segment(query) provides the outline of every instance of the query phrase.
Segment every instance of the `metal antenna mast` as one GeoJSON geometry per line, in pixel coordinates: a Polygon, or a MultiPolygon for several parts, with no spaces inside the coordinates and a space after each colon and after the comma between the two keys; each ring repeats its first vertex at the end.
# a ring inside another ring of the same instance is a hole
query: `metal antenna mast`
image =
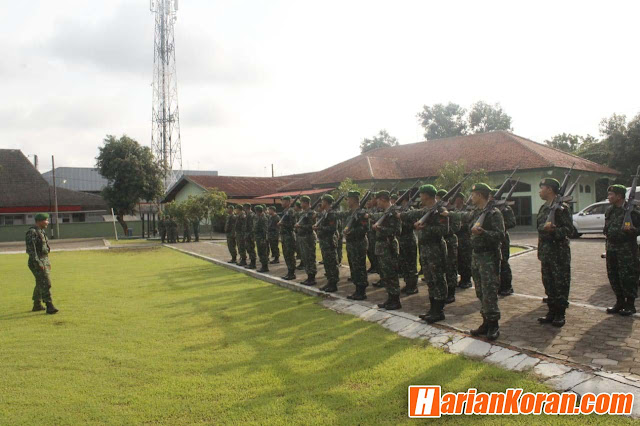
{"type": "Polygon", "coordinates": [[[150,0],[150,9],[155,15],[154,55],[152,118],[152,130],[151,143],[154,156],[164,169],[164,178],[165,190],[173,184],[182,170],[182,162],[176,70],[174,32],[174,25],[178,8],[178,0],[150,0]]]}

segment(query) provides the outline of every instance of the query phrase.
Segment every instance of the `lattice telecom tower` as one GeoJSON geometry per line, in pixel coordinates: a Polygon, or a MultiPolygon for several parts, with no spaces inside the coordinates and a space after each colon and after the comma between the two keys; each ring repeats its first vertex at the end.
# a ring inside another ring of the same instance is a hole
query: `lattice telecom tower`
{"type": "Polygon", "coordinates": [[[152,116],[152,150],[155,157],[160,163],[164,169],[164,177],[165,189],[172,185],[179,176],[182,169],[182,162],[177,85],[174,33],[174,25],[178,8],[178,0],[150,0],[150,9],[155,15],[154,56],[153,87],[152,116]]]}

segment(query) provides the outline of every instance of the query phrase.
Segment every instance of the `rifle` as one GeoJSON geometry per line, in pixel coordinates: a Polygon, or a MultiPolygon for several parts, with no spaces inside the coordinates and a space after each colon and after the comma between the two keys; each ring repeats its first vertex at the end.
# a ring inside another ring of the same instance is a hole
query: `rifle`
{"type": "Polygon", "coordinates": [[[411,193],[410,189],[419,183],[419,179],[411,188],[406,191],[396,200],[396,204],[389,207],[375,224],[374,226],[381,226],[385,220],[397,211],[402,209],[400,206],[405,199],[409,198],[411,193]]]}
{"type": "Polygon", "coordinates": [[[502,210],[503,210],[505,206],[514,204],[511,200],[512,195],[515,190],[516,187],[520,180],[520,178],[518,178],[512,185],[512,186],[509,192],[504,199],[502,204],[498,207],[502,210]]]}
{"type": "Polygon", "coordinates": [[[328,215],[328,212],[336,209],[340,204],[345,197],[345,194],[342,194],[330,207],[330,209],[323,212],[322,216],[316,221],[315,226],[315,227],[319,227],[324,221],[328,215]]]}
{"type": "Polygon", "coordinates": [[[575,188],[580,176],[573,185],[567,190],[569,178],[575,164],[575,162],[571,167],[568,172],[565,173],[565,177],[561,185],[557,195],[551,204],[550,211],[545,225],[550,224],[555,226],[556,219],[555,221],[556,211],[563,209],[562,204],[566,202],[570,202],[574,200],[571,194],[575,188]]]}
{"type": "Polygon", "coordinates": [[[296,224],[297,225],[302,225],[303,220],[308,216],[312,217],[315,213],[315,209],[320,202],[321,202],[322,198],[324,195],[329,193],[328,191],[321,196],[312,204],[307,212],[301,216],[299,220],[296,224]]]}
{"type": "MultiPolygon", "coordinates": [[[[290,207],[280,220],[277,225],[277,226],[281,226],[283,222],[284,218],[289,216],[289,214],[293,209],[294,208],[290,207]]],[[[301,191],[293,200],[290,204],[290,206],[294,206],[297,201],[300,197],[301,195],[301,191]]]]}
{"type": "Polygon", "coordinates": [[[342,232],[347,236],[350,231],[351,227],[352,227],[357,215],[361,213],[369,199],[373,191],[369,189],[365,194],[361,201],[360,199],[359,207],[350,215],[348,220],[342,232]]]}
{"type": "MultiPolygon", "coordinates": [[[[518,166],[505,180],[497,191],[492,200],[487,203],[473,226],[474,227],[480,227],[482,226],[487,215],[494,208],[499,206],[503,206],[506,202],[506,200],[501,200],[502,196],[506,190],[507,186],[511,181],[511,179],[520,166],[518,166]]],[[[515,187],[515,185],[512,185],[509,194],[512,194],[515,187]]]]}
{"type": "Polygon", "coordinates": [[[447,205],[450,199],[458,192],[459,192],[464,182],[470,175],[467,175],[444,195],[433,207],[429,208],[425,214],[419,219],[417,223],[422,226],[437,212],[439,213],[442,208],[447,205]]]}
{"type": "Polygon", "coordinates": [[[640,174],[640,166],[638,166],[636,173],[633,177],[633,179],[629,195],[625,205],[625,214],[623,222],[623,227],[633,227],[631,212],[634,210],[635,206],[639,204],[636,199],[636,193],[637,181],[640,174]]]}

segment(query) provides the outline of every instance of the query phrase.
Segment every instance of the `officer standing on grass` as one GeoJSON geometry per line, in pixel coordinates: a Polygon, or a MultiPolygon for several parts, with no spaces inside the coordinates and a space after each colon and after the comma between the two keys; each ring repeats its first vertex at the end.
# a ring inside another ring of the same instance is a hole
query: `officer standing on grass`
{"type": "Polygon", "coordinates": [[[30,227],[26,234],[25,240],[26,246],[26,252],[29,256],[28,262],[28,266],[35,278],[35,286],[32,297],[33,301],[33,305],[32,312],[45,310],[41,302],[46,302],[46,314],[56,314],[58,311],[53,304],[50,292],[51,284],[50,274],[51,266],[48,255],[50,250],[46,233],[46,229],[49,224],[49,215],[46,213],[39,213],[35,215],[35,226],[30,227]]]}
{"type": "Polygon", "coordinates": [[[227,207],[227,215],[224,228],[227,242],[228,250],[231,256],[231,260],[226,263],[233,263],[234,265],[237,261],[237,253],[236,230],[236,222],[237,218],[234,212],[233,206],[229,205],[227,207]]]}

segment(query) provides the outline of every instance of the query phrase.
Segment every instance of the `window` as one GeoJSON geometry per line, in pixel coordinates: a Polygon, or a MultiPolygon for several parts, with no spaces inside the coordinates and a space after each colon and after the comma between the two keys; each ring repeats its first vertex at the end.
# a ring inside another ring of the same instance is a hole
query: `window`
{"type": "Polygon", "coordinates": [[[585,193],[591,193],[591,189],[590,185],[586,185],[585,188],[585,193]]]}
{"type": "Polygon", "coordinates": [[[513,197],[513,201],[516,203],[512,207],[516,220],[516,226],[532,226],[532,210],[531,197],[513,197]]]}
{"type": "Polygon", "coordinates": [[[73,213],[72,216],[72,222],[74,223],[81,222],[85,222],[85,214],[83,213],[73,213]]]}
{"type": "MultiPolygon", "coordinates": [[[[531,185],[523,182],[518,182],[515,188],[514,193],[525,192],[530,192],[531,190],[531,185]]],[[[511,180],[511,181],[507,188],[506,192],[509,192],[512,186],[511,184],[516,181],[515,180],[511,180]]]]}
{"type": "Polygon", "coordinates": [[[608,206],[608,204],[601,204],[599,205],[595,205],[591,206],[584,210],[584,215],[595,215],[604,214],[608,206]]]}
{"type": "Polygon", "coordinates": [[[4,223],[0,223],[0,224],[5,225],[21,225],[25,224],[25,219],[24,215],[7,215],[1,217],[4,219],[4,223]]]}

